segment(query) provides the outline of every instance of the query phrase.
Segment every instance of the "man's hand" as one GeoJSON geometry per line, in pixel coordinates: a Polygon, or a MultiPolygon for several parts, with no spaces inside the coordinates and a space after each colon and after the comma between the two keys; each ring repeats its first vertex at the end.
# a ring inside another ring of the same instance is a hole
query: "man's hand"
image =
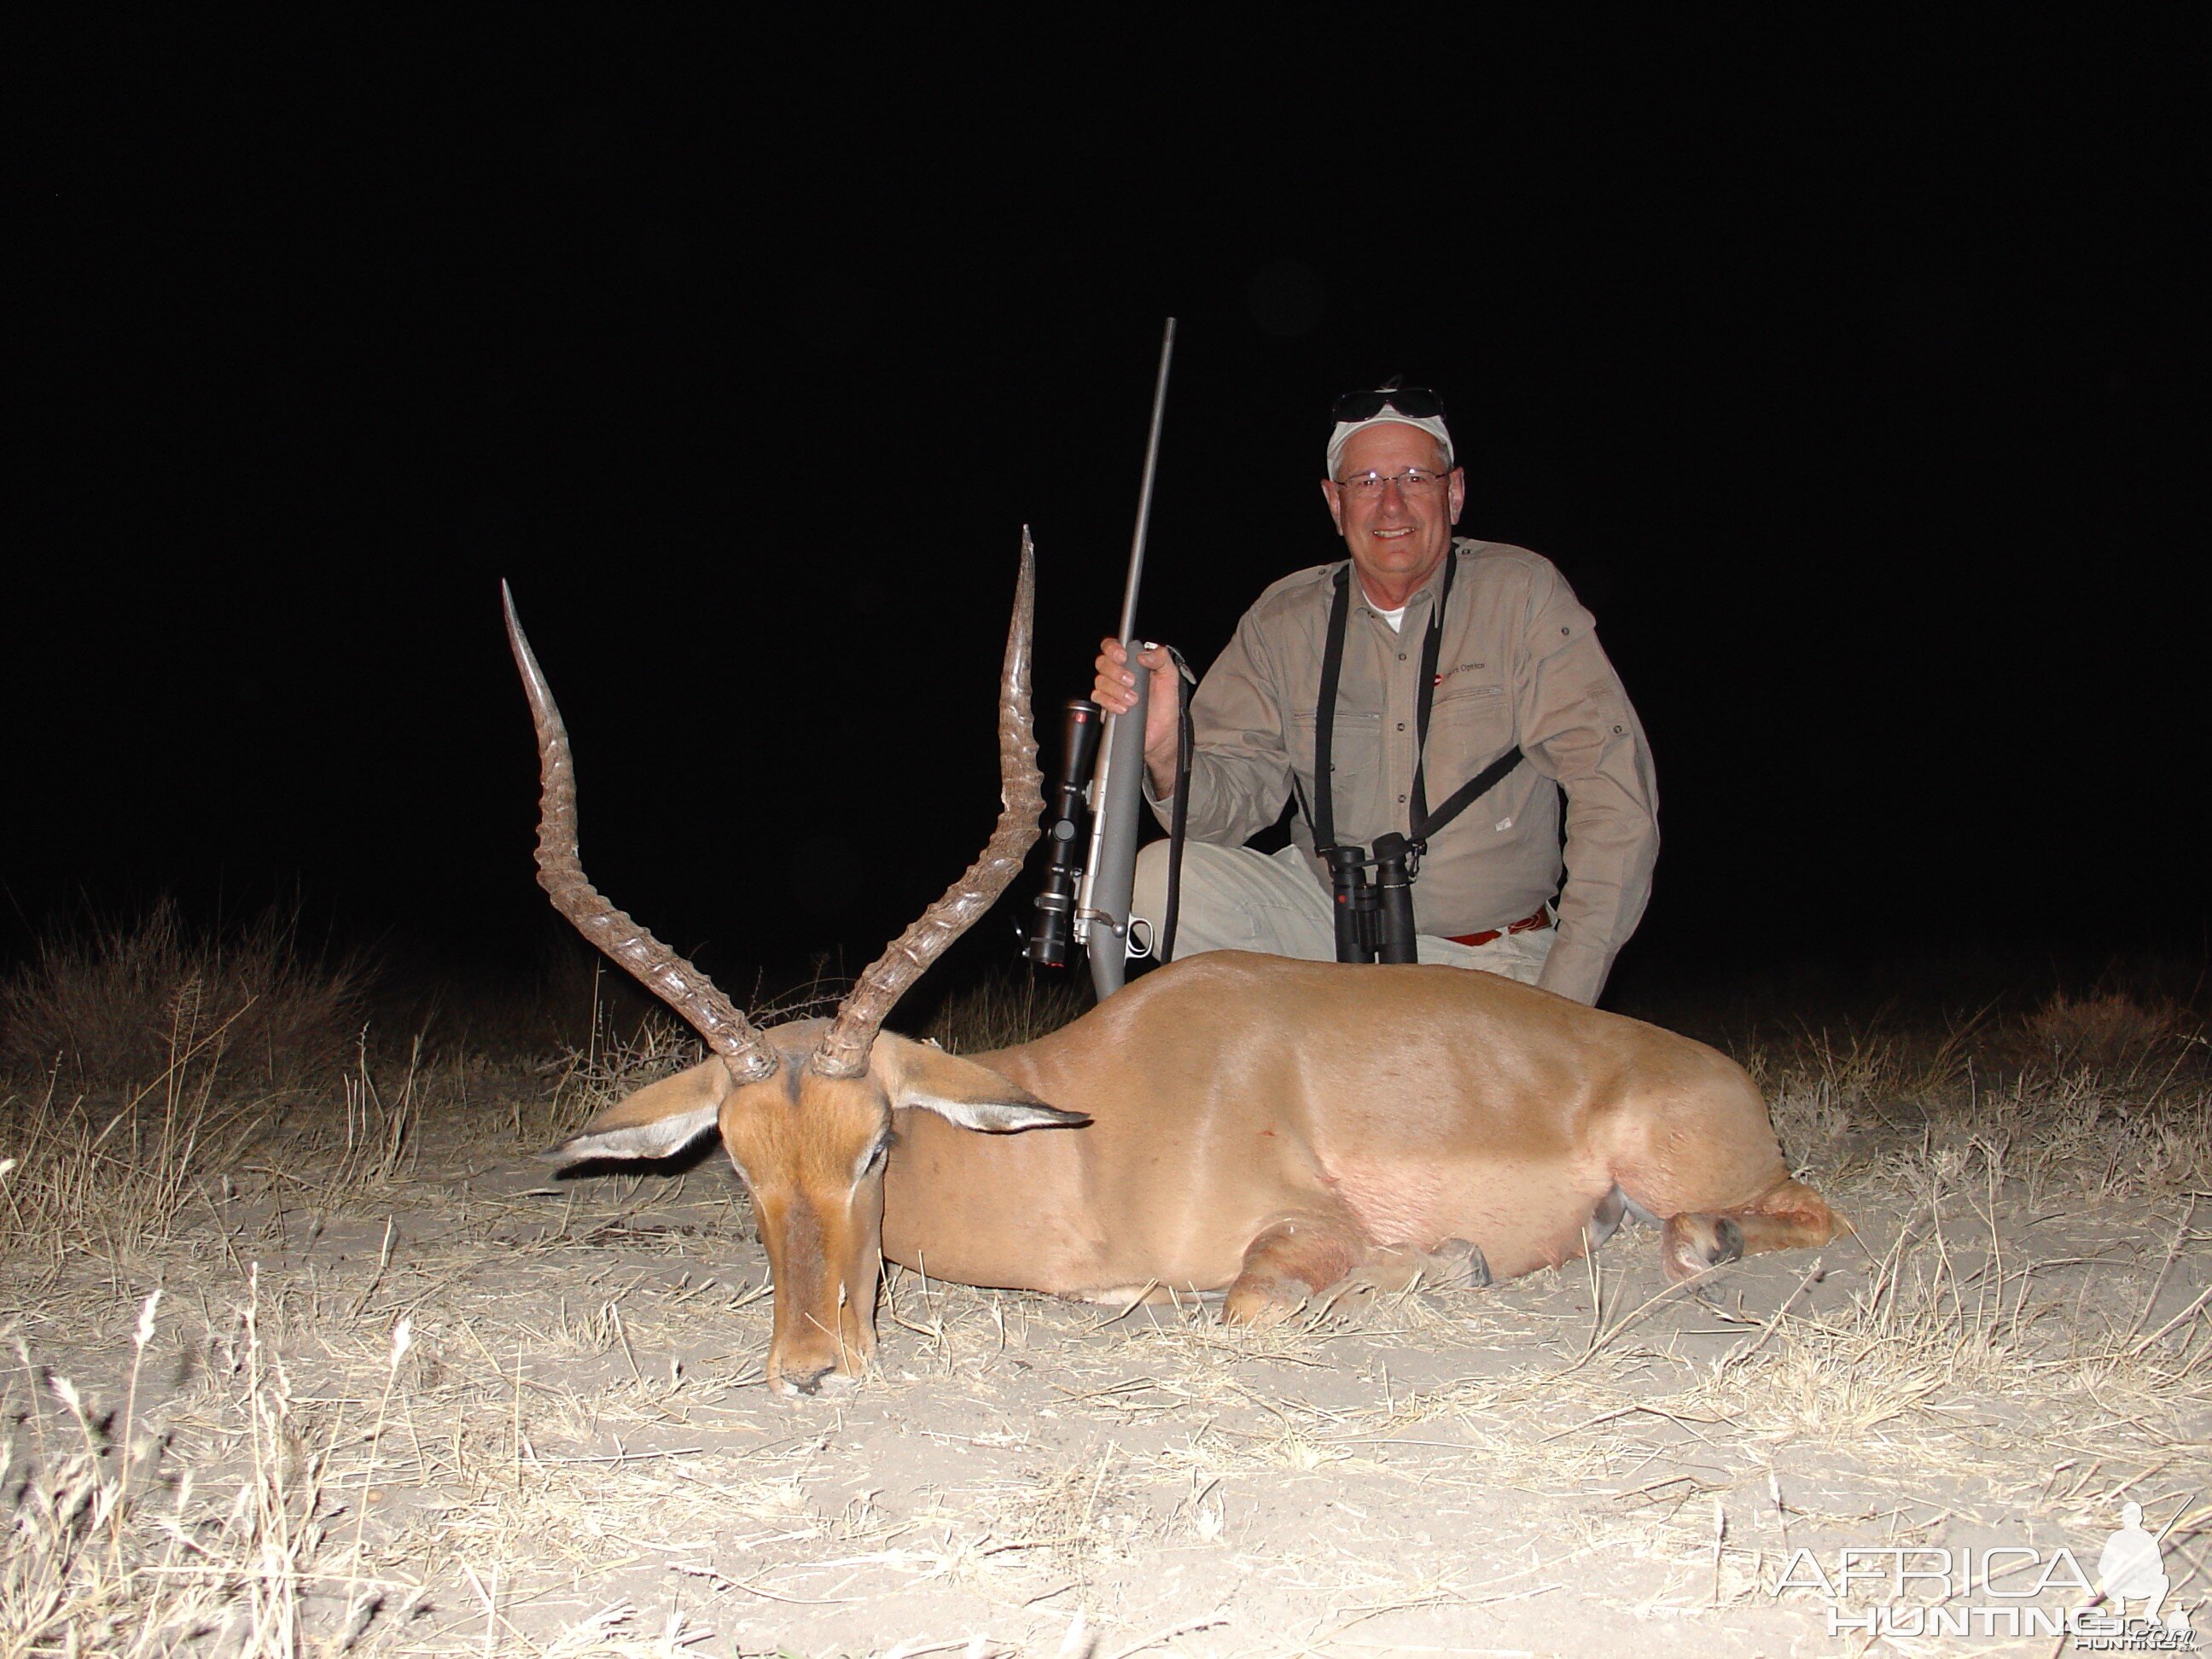
{"type": "MultiPolygon", "coordinates": [[[[1166,650],[1157,644],[1139,653],[1137,665],[1152,674],[1144,742],[1145,760],[1155,798],[1164,801],[1173,795],[1178,747],[1180,678],[1166,650]]],[[[1120,642],[1109,637],[1103,641],[1092,697],[1110,713],[1121,715],[1133,708],[1135,679],[1127,652],[1120,642]]]]}

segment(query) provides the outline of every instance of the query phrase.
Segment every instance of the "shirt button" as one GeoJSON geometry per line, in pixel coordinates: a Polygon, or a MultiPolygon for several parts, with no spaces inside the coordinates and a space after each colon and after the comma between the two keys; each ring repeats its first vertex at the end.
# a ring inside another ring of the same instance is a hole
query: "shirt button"
{"type": "Polygon", "coordinates": [[[1404,722],[1398,722],[1396,726],[1396,730],[1401,732],[1407,729],[1404,722]]]}
{"type": "Polygon", "coordinates": [[[1407,660],[1407,656],[1406,653],[1401,652],[1397,654],[1397,659],[1401,662],[1407,660]]]}
{"type": "Polygon", "coordinates": [[[1407,795],[1401,793],[1398,798],[1399,804],[1405,804],[1407,799],[1407,795]]]}

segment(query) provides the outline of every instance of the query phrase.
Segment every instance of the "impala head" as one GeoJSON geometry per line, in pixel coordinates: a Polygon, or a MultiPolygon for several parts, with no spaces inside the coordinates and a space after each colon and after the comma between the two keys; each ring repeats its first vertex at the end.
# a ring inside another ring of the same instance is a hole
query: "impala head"
{"type": "Polygon", "coordinates": [[[700,1066],[640,1091],[544,1155],[556,1164],[669,1156],[714,1129],[750,1191],[775,1281],[774,1329],[765,1375],[775,1393],[842,1392],[854,1385],[872,1352],[884,1171],[894,1108],[931,1109],[966,1127],[992,1133],[1082,1124],[1089,1120],[1039,1102],[987,1068],[879,1030],[896,998],[1004,890],[1036,836],[1042,800],[1028,706],[1034,557],[1025,534],[1015,610],[1002,672],[1000,725],[1003,812],[981,857],[861,977],[832,1018],[759,1030],[698,970],[601,896],[584,878],[577,848],[574,776],[565,728],[508,598],[507,629],[537,722],[542,780],[538,878],[563,915],[697,1029],[713,1053],[700,1066]]]}

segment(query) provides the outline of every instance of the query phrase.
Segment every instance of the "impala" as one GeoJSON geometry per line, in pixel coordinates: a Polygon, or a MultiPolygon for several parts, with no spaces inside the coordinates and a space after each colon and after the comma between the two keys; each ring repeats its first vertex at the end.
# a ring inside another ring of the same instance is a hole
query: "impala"
{"type": "Polygon", "coordinates": [[[1664,1267],[1678,1281],[1745,1254],[1823,1243],[1843,1224],[1816,1192],[1790,1178],[1758,1087],[1735,1062],[1689,1039],[1486,973],[1448,967],[1340,965],[1224,952],[1198,955],[1139,979],[1073,1024],[1030,1043],[964,1058],[879,1029],[898,997],[1006,888],[1036,836],[1042,801],[1029,710],[1034,556],[1026,534],[1000,692],[1002,815],[978,861],[866,970],[832,1017],[758,1030],[702,974],[596,892],[580,864],[573,761],[561,717],[507,597],[507,631],[534,715],[541,763],[538,878],[560,912],[697,1030],[711,1053],[700,1066],[640,1090],[541,1156],[555,1164],[666,1157],[714,1130],[750,1192],[774,1279],[773,1331],[764,1375],[777,1395],[845,1392],[872,1355],[878,1273],[884,1258],[954,1281],[1103,1300],[1224,1291],[1224,1317],[1255,1322],[1428,1279],[1479,1284],[1563,1261],[1601,1243],[1628,1212],[1662,1220],[1664,1267]]]}

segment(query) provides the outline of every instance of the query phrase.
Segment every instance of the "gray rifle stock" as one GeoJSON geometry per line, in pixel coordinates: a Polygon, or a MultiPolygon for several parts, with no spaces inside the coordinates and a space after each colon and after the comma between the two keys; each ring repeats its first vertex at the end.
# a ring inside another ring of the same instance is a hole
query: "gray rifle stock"
{"type": "Polygon", "coordinates": [[[1151,676],[1135,661],[1140,647],[1133,628],[1176,330],[1172,316],[1165,325],[1124,602],[1117,635],[1134,670],[1136,702],[1126,714],[1107,716],[1091,790],[1093,818],[1090,852],[1076,905],[1074,937],[1086,947],[1096,994],[1103,1000],[1125,983],[1139,817],[1143,809],[1144,744],[1151,676]]]}
{"type": "MultiPolygon", "coordinates": [[[[1143,740],[1149,696],[1149,673],[1138,668],[1134,707],[1125,715],[1108,717],[1092,788],[1096,808],[1085,882],[1090,890],[1088,899],[1079,898],[1079,913],[1088,923],[1086,946],[1094,988],[1100,1000],[1110,995],[1125,983],[1127,943],[1144,767],[1143,740]]],[[[1138,645],[1125,635],[1122,640],[1133,661],[1138,645]]]]}

